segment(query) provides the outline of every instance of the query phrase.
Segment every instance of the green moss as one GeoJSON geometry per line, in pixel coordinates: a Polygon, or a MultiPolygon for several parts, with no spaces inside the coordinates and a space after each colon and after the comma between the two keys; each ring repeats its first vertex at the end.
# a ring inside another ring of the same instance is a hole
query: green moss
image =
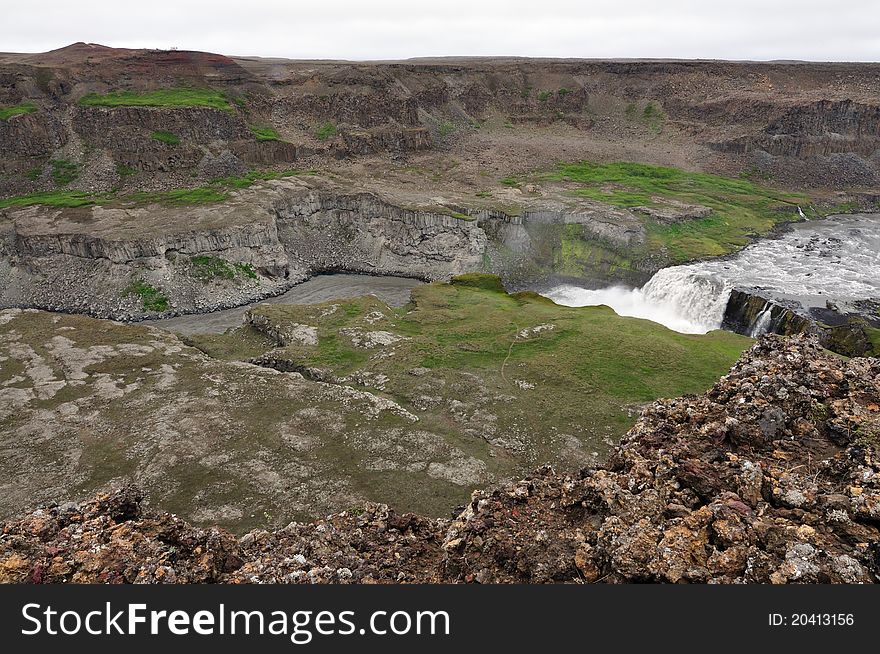
{"type": "Polygon", "coordinates": [[[880,357],[880,329],[872,327],[866,327],[865,332],[868,337],[871,344],[873,348],[873,352],[871,356],[880,357]]]}
{"type": "Polygon", "coordinates": [[[258,141],[280,141],[280,136],[274,128],[267,126],[251,126],[250,129],[258,141]]]}
{"type": "Polygon", "coordinates": [[[444,120],[438,124],[438,132],[441,138],[445,138],[451,134],[455,131],[455,124],[450,121],[444,120]]]}
{"type": "Polygon", "coordinates": [[[117,173],[120,177],[127,177],[136,175],[139,171],[135,168],[131,167],[124,164],[119,164],[116,169],[117,173]]]}
{"type": "Polygon", "coordinates": [[[768,233],[776,224],[798,219],[793,205],[809,203],[809,198],[802,194],[788,193],[757,185],[748,180],[682,171],[678,169],[628,162],[604,164],[583,162],[560,165],[557,172],[546,176],[549,180],[573,182],[577,185],[574,194],[622,207],[657,204],[664,199],[706,206],[714,211],[709,217],[670,225],[648,222],[651,249],[666,251],[674,262],[683,262],[706,256],[716,256],[735,251],[749,243],[751,238],[768,233]]]}
{"type": "Polygon", "coordinates": [[[248,263],[235,263],[234,266],[237,272],[242,275],[251,279],[258,279],[258,274],[256,270],[252,264],[248,263]]]}
{"type": "Polygon", "coordinates": [[[0,120],[8,120],[15,116],[29,114],[37,111],[37,106],[33,102],[27,101],[14,106],[0,107],[0,120]]]}
{"type": "Polygon", "coordinates": [[[213,279],[221,279],[232,280],[239,276],[243,276],[255,280],[258,276],[253,266],[247,263],[233,263],[219,257],[207,255],[197,255],[190,258],[194,277],[201,280],[206,281],[213,279]]]}
{"type": "Polygon", "coordinates": [[[642,113],[642,121],[648,128],[658,134],[662,129],[666,119],[665,113],[659,105],[653,101],[650,101],[645,107],[642,113]]]}
{"type": "Polygon", "coordinates": [[[179,145],[181,141],[179,137],[172,133],[167,131],[157,130],[159,131],[153,131],[151,135],[152,138],[163,143],[174,146],[179,145]]]}
{"type": "Polygon", "coordinates": [[[36,167],[26,172],[26,178],[32,181],[36,180],[41,176],[42,172],[42,167],[36,167]]]}
{"type": "Polygon", "coordinates": [[[560,242],[559,248],[554,252],[553,271],[563,275],[570,275],[574,277],[583,276],[586,271],[605,271],[612,274],[616,269],[627,270],[632,270],[632,260],[592,240],[582,225],[570,224],[561,227],[560,242]]]}
{"type": "Polygon", "coordinates": [[[125,197],[125,201],[141,206],[151,204],[164,204],[173,206],[207,204],[221,202],[228,199],[229,195],[226,191],[211,187],[198,187],[186,189],[178,189],[167,191],[143,192],[137,192],[125,197]]]}
{"type": "MultiPolygon", "coordinates": [[[[216,203],[228,199],[230,190],[246,188],[259,181],[270,180],[311,173],[293,170],[281,171],[264,171],[254,170],[242,176],[222,178],[212,181],[209,186],[152,192],[138,192],[121,195],[115,193],[99,194],[92,194],[84,192],[62,191],[44,192],[9,198],[0,199],[0,207],[41,205],[59,207],[79,207],[99,204],[103,205],[113,203],[140,206],[155,203],[177,206],[216,203]]],[[[52,171],[59,170],[61,180],[66,179],[73,170],[74,177],[78,169],[73,163],[52,161],[52,171]]],[[[121,165],[116,168],[121,177],[138,173],[135,169],[121,165]]]]}
{"type": "MultiPolygon", "coordinates": [[[[721,331],[699,336],[679,334],[649,321],[620,317],[606,307],[566,308],[533,293],[506,294],[497,276],[472,274],[455,278],[451,284],[430,284],[414,288],[410,306],[394,311],[373,297],[306,306],[260,305],[250,310],[266,317],[271,325],[311,325],[318,331],[318,346],[295,345],[274,352],[304,368],[318,368],[338,379],[355,380],[362,372],[386,377],[383,393],[407,408],[427,394],[434,398],[433,410],[419,410],[420,429],[437,429],[446,434],[451,416],[445,412],[448,403],[477,402],[481,411],[496,415],[495,434],[522,434],[535,458],[548,461],[559,455],[557,434],[573,434],[599,451],[605,439],[618,437],[633,423],[635,414],[626,407],[653,399],[705,391],[726,371],[752,339],[721,331]],[[375,349],[354,346],[351,334],[383,330],[401,338],[380,356],[375,349]],[[427,369],[430,373],[410,374],[416,368],[427,369]]],[[[242,341],[244,329],[221,336],[193,337],[193,341],[212,355],[239,351],[253,357],[253,347],[242,341]]],[[[467,448],[474,447],[474,441],[465,439],[467,448]]]]}
{"type": "Polygon", "coordinates": [[[52,178],[55,184],[59,186],[64,186],[75,180],[79,174],[79,168],[77,164],[63,159],[50,160],[51,174],[52,178]]]}
{"type": "Polygon", "coordinates": [[[80,99],[80,104],[86,106],[104,106],[108,107],[129,106],[162,107],[168,108],[181,107],[203,107],[227,111],[232,110],[225,93],[210,89],[173,88],[142,92],[120,91],[103,94],[89,94],[80,99]]]}
{"type": "Polygon", "coordinates": [[[75,208],[97,204],[103,196],[98,196],[84,192],[72,191],[49,191],[10,198],[0,199],[0,208],[40,205],[63,208],[75,208]]]}
{"type": "Polygon", "coordinates": [[[124,295],[135,295],[142,299],[142,305],[145,310],[157,312],[163,312],[168,310],[169,306],[168,298],[157,288],[141,280],[134,280],[124,291],[124,295]]]}
{"type": "Polygon", "coordinates": [[[334,138],[338,132],[337,128],[332,122],[326,122],[315,129],[315,137],[322,141],[334,138]]]}
{"type": "Polygon", "coordinates": [[[206,280],[214,278],[218,278],[232,280],[235,276],[235,269],[232,264],[221,258],[213,256],[204,255],[192,256],[191,261],[193,268],[193,275],[199,279],[206,280]]]}
{"type": "Polygon", "coordinates": [[[506,290],[501,280],[497,275],[481,273],[468,273],[451,278],[451,284],[459,286],[469,287],[501,293],[506,293],[506,290]]]}

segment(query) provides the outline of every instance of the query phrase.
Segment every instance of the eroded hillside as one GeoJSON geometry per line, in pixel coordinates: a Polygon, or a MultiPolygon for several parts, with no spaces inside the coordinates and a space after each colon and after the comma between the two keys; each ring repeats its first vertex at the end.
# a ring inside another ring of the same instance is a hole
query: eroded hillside
{"type": "Polygon", "coordinates": [[[7,454],[2,461],[2,512],[8,515],[40,500],[90,493],[108,483],[133,482],[148,490],[157,505],[201,524],[218,523],[238,530],[322,515],[373,500],[439,516],[464,501],[472,488],[512,479],[547,461],[569,469],[599,459],[632,423],[640,405],[655,398],[702,391],[724,372],[749,340],[723,331],[700,337],[677,334],[652,323],[619,318],[606,308],[568,309],[531,294],[509,296],[500,289],[496,277],[414,288],[412,304],[394,310],[373,297],[301,307],[259,305],[250,311],[245,326],[225,335],[192,337],[201,351],[160,329],[36,311],[5,311],[0,326],[0,437],[7,454]]]}
{"type": "Polygon", "coordinates": [[[880,579],[877,523],[880,516],[880,464],[876,458],[880,419],[880,360],[831,357],[809,339],[768,336],[747,352],[727,375],[702,396],[656,402],[647,408],[606,464],[566,477],[545,467],[517,483],[492,491],[477,491],[456,519],[430,519],[372,504],[309,524],[293,523],[280,530],[255,530],[238,539],[221,529],[196,529],[174,515],[143,510],[142,494],[129,488],[82,503],[55,504],[1,525],[0,532],[0,582],[231,582],[341,583],[360,582],[572,582],[871,583],[880,579]]]}

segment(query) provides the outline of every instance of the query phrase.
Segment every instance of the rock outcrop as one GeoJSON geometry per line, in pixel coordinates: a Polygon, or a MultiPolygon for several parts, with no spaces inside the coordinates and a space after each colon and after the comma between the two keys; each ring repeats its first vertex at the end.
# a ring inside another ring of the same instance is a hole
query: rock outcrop
{"type": "Polygon", "coordinates": [[[880,579],[880,359],[843,359],[825,353],[812,338],[763,337],[705,396],[656,401],[647,408],[606,464],[565,477],[545,467],[520,482],[499,490],[474,492],[471,502],[452,521],[401,515],[383,505],[368,505],[362,513],[339,513],[312,524],[294,523],[279,531],[253,531],[238,539],[219,529],[194,529],[173,515],[143,510],[140,493],[128,488],[82,503],[55,504],[0,525],[0,580],[8,582],[208,582],[388,582],[538,582],[807,583],[815,582],[870,583],[880,579]]]}
{"type": "MultiPolygon", "coordinates": [[[[342,188],[310,176],[279,179],[236,192],[224,203],[190,206],[100,206],[66,209],[40,207],[0,210],[0,307],[30,307],[126,320],[184,313],[197,313],[246,304],[281,292],[317,273],[341,271],[411,277],[430,281],[445,280],[468,271],[497,272],[514,287],[551,272],[564,238],[571,238],[569,228],[580,230],[576,238],[622,251],[638,247],[645,241],[645,225],[629,211],[585,200],[565,209],[550,201],[515,216],[502,212],[436,205],[408,207],[398,198],[342,188]],[[169,300],[165,307],[148,306],[128,291],[134,281],[148,284],[169,300]],[[234,273],[244,266],[249,274],[201,274],[194,261],[207,257],[234,273]]],[[[612,264],[590,261],[591,275],[643,283],[663,262],[645,262],[641,269],[614,271],[612,264]]]]}

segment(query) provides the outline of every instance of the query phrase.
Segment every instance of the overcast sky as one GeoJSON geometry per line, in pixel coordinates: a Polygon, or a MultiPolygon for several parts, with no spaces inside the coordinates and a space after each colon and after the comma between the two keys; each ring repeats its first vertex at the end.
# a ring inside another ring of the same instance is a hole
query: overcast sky
{"type": "Polygon", "coordinates": [[[118,47],[182,48],[231,54],[311,58],[380,59],[454,55],[502,55],[609,58],[619,57],[831,60],[880,61],[880,2],[876,0],[609,0],[590,1],[542,0],[435,0],[427,4],[413,0],[365,0],[358,2],[335,0],[213,0],[209,2],[158,0],[138,2],[79,0],[42,0],[38,3],[4,1],[0,23],[0,51],[41,52],[82,40],[118,47]]]}

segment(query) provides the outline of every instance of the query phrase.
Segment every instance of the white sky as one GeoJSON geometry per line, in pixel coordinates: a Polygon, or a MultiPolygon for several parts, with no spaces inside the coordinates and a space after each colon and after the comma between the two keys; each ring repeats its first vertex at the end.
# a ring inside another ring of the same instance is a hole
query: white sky
{"type": "Polygon", "coordinates": [[[608,58],[629,57],[880,61],[880,0],[610,0],[588,1],[554,0],[363,0],[359,2],[339,0],[215,0],[208,2],[176,0],[134,1],[42,0],[38,3],[4,0],[0,13],[0,52],[41,52],[79,41],[122,47],[180,48],[232,54],[308,58],[379,59],[456,55],[486,56],[495,55],[608,58]]]}

